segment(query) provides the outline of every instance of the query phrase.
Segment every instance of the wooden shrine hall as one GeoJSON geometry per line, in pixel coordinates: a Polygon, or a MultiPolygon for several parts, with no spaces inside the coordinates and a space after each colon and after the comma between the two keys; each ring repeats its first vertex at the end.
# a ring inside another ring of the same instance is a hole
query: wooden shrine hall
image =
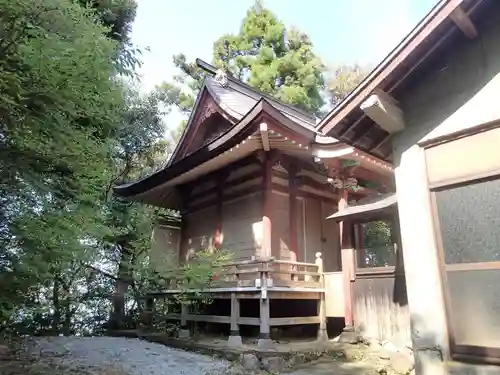
{"type": "MultiPolygon", "coordinates": [[[[230,340],[235,343],[241,342],[240,326],[258,326],[262,345],[269,342],[271,327],[311,324],[317,325],[319,339],[326,338],[327,318],[344,318],[346,327],[353,326],[353,298],[352,283],[356,265],[354,247],[363,245],[362,227],[334,215],[352,205],[358,205],[362,223],[363,201],[375,202],[382,216],[393,215],[395,200],[390,194],[394,192],[393,168],[389,163],[320,133],[317,129],[317,119],[295,107],[285,104],[258,91],[198,59],[198,64],[207,74],[193,111],[178,145],[166,166],[141,180],[114,188],[115,194],[126,199],[175,210],[181,213],[181,225],[160,225],[154,230],[156,251],[168,253],[178,262],[187,262],[199,250],[214,248],[230,251],[232,258],[225,273],[205,291],[215,298],[230,301],[230,310],[226,315],[196,314],[184,306],[179,316],[182,335],[187,335],[187,322],[226,323],[230,328],[230,340]],[[305,315],[300,308],[285,308],[287,315],[273,313],[288,300],[317,301],[317,309],[305,315]],[[246,316],[241,306],[250,300],[257,305],[257,316],[246,316]]],[[[174,287],[156,294],[180,292],[174,287]]],[[[364,258],[359,256],[357,262],[364,262],[364,258]]]]}

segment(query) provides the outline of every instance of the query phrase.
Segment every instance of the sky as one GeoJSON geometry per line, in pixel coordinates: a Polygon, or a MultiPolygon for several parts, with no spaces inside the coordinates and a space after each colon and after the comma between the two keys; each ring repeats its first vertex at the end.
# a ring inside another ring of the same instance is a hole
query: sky
{"type": "MultiPolygon", "coordinates": [[[[346,63],[375,64],[381,61],[415,25],[420,21],[436,2],[436,0],[264,0],[264,5],[271,10],[288,26],[295,26],[309,35],[315,46],[315,51],[326,64],[346,63]]],[[[172,63],[172,55],[182,52],[191,60],[198,57],[210,62],[213,42],[225,33],[237,33],[247,9],[253,4],[254,0],[138,0],[137,16],[133,26],[132,41],[141,48],[149,47],[150,51],[144,51],[143,66],[140,71],[142,78],[142,88],[148,91],[164,81],[168,80],[177,72],[172,63]]]]}
{"type": "MultiPolygon", "coordinates": [[[[316,54],[328,65],[343,63],[356,63],[373,66],[380,62],[428,12],[437,0],[264,0],[264,5],[272,11],[288,26],[294,26],[308,34],[314,44],[316,54]]],[[[132,41],[141,49],[149,48],[142,57],[143,65],[139,71],[141,78],[141,89],[147,92],[163,82],[169,80],[178,72],[172,63],[172,55],[183,52],[189,60],[198,58],[211,62],[213,42],[223,35],[229,33],[237,33],[248,8],[253,4],[255,0],[137,0],[138,4],[137,14],[132,31],[132,41]]],[[[173,122],[178,123],[177,117],[173,122]]]]}

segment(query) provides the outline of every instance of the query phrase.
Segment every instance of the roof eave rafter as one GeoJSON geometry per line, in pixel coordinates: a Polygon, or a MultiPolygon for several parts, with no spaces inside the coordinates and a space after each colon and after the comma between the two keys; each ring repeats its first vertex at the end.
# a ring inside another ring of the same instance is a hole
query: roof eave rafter
{"type": "Polygon", "coordinates": [[[400,108],[398,103],[395,99],[385,92],[381,90],[375,90],[370,97],[360,104],[360,108],[364,113],[384,130],[390,134],[393,134],[404,130],[405,126],[403,110],[400,108]]]}
{"type": "Polygon", "coordinates": [[[459,6],[450,14],[450,18],[464,34],[464,35],[470,39],[475,39],[478,35],[478,31],[474,24],[466,12],[461,8],[463,7],[459,6]]]}

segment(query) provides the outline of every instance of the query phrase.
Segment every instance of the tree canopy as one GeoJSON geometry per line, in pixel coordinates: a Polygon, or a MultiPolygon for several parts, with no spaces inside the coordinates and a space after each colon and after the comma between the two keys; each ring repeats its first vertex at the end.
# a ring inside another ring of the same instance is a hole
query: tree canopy
{"type": "MultiPolygon", "coordinates": [[[[130,34],[137,6],[134,0],[0,0],[0,330],[9,329],[14,332],[67,334],[94,331],[105,322],[119,324],[124,315],[140,304],[138,296],[160,279],[150,268],[151,232],[159,217],[169,212],[136,203],[125,202],[110,194],[113,185],[140,178],[162,166],[183,129],[181,124],[170,127],[171,135],[165,133],[165,114],[175,109],[186,115],[190,113],[205,74],[181,53],[173,57],[181,73],[170,82],[165,82],[152,93],[141,93],[135,80],[137,67],[140,63],[140,51],[131,43],[130,34]],[[109,317],[110,299],[114,313],[109,317]]],[[[212,62],[255,88],[318,116],[331,98],[340,98],[358,78],[346,80],[350,83],[325,86],[325,66],[313,51],[313,45],[308,36],[296,29],[287,27],[259,1],[244,16],[239,33],[224,35],[214,42],[212,62]]],[[[188,278],[203,281],[210,272],[205,263],[201,269],[186,268],[176,269],[188,278]]],[[[361,73],[354,68],[351,73],[356,77],[361,73]]]]}
{"type": "Polygon", "coordinates": [[[267,8],[258,0],[248,11],[242,22],[239,33],[235,35],[231,34],[223,35],[214,43],[213,58],[215,65],[228,71],[241,80],[256,88],[285,102],[296,106],[310,113],[318,114],[325,101],[321,94],[324,87],[323,73],[324,67],[322,62],[313,51],[313,44],[307,35],[295,28],[288,28],[267,8]]]}
{"type": "Polygon", "coordinates": [[[124,74],[133,75],[137,58],[129,41],[130,26],[135,14],[135,3],[131,1],[112,1],[89,4],[67,0],[1,0],[0,22],[4,26],[0,43],[0,143],[0,201],[2,218],[0,232],[0,324],[15,323],[32,329],[69,332],[85,320],[85,316],[76,317],[93,305],[95,315],[106,315],[104,303],[113,291],[116,277],[110,278],[92,268],[93,264],[106,264],[112,276],[121,262],[115,251],[124,247],[131,253],[149,246],[144,239],[149,238],[154,220],[153,209],[139,205],[124,205],[109,195],[109,186],[124,177],[137,176],[148,168],[154,168],[156,154],[163,151],[165,145],[160,142],[164,128],[162,114],[153,95],[142,95],[123,79],[124,74]]]}
{"type": "MultiPolygon", "coordinates": [[[[313,115],[321,116],[353,90],[367,74],[369,68],[354,64],[342,64],[328,68],[314,52],[314,46],[308,35],[295,28],[286,26],[277,16],[264,6],[262,1],[258,0],[247,12],[243,19],[238,33],[223,35],[214,42],[212,64],[253,87],[284,102],[295,106],[313,115]]],[[[204,78],[204,72],[193,62],[188,60],[182,52],[173,56],[173,62],[180,72],[172,81],[164,82],[157,87],[158,95],[169,111],[174,109],[185,115],[189,115],[204,78]]],[[[178,139],[186,122],[185,120],[180,124],[170,125],[173,139],[178,139]]]]}

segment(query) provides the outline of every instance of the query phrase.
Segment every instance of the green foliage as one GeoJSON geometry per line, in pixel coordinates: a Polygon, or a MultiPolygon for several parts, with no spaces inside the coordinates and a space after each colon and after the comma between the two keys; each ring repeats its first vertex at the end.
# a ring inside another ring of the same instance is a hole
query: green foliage
{"type": "Polygon", "coordinates": [[[214,44],[214,64],[230,72],[241,80],[246,82],[252,86],[287,103],[294,105],[310,113],[318,114],[324,103],[321,92],[324,86],[323,75],[324,66],[320,59],[313,53],[313,45],[308,36],[295,28],[287,28],[271,11],[263,7],[262,2],[256,2],[247,12],[246,16],[243,20],[239,33],[235,35],[228,34],[221,37],[214,44]]]}
{"type": "Polygon", "coordinates": [[[363,79],[367,76],[370,71],[370,67],[361,66],[357,64],[351,65],[338,65],[331,68],[328,73],[327,80],[327,90],[331,105],[335,106],[341,101],[360,84],[363,79]]]}
{"type": "Polygon", "coordinates": [[[59,266],[72,261],[77,254],[85,254],[88,247],[84,241],[98,231],[95,203],[102,197],[102,187],[109,178],[108,138],[112,134],[123,105],[121,89],[117,82],[111,79],[115,72],[116,43],[104,37],[107,30],[96,24],[93,14],[68,0],[0,0],[0,24],[4,25],[0,42],[0,111],[1,117],[0,140],[0,202],[3,218],[0,239],[2,245],[0,283],[1,320],[9,319],[10,311],[31,295],[33,300],[41,299],[41,295],[33,291],[33,286],[49,288],[59,266]]]}
{"type": "Polygon", "coordinates": [[[370,267],[382,267],[394,264],[395,259],[394,246],[391,233],[391,227],[389,223],[381,220],[377,220],[363,224],[364,243],[366,259],[366,265],[370,267]]]}
{"type": "MultiPolygon", "coordinates": [[[[239,33],[223,35],[213,45],[213,65],[224,69],[235,77],[257,89],[286,103],[294,105],[310,113],[319,114],[324,103],[323,96],[324,83],[323,74],[324,66],[320,59],[313,53],[313,45],[307,35],[294,28],[287,29],[279,19],[260,2],[256,2],[248,11],[241,24],[239,33]]],[[[204,77],[204,72],[193,62],[188,62],[185,55],[181,53],[173,56],[174,65],[181,71],[171,82],[165,82],[157,87],[158,98],[164,103],[168,111],[175,109],[186,115],[190,114],[204,77]]],[[[173,128],[170,138],[175,141],[179,139],[186,122],[185,121],[173,128]]]]}
{"type": "MultiPolygon", "coordinates": [[[[54,334],[95,333],[108,320],[111,307],[118,322],[128,315],[131,326],[144,307],[141,296],[164,287],[167,279],[176,279],[181,290],[207,287],[229,258],[226,252],[202,251],[180,268],[175,262],[159,271],[152,266],[151,234],[159,215],[167,214],[166,210],[123,201],[111,194],[111,186],[140,178],[160,168],[173,150],[173,142],[179,138],[184,124],[168,133],[163,120],[165,114],[175,109],[184,114],[190,114],[205,73],[181,54],[173,58],[181,73],[172,82],[163,84],[151,94],[143,94],[126,79],[134,76],[140,53],[130,42],[130,31],[137,5],[133,0],[0,0],[0,330],[19,334],[46,333],[54,334]]],[[[323,65],[313,52],[312,45],[307,36],[294,29],[288,29],[259,2],[248,11],[238,34],[222,36],[214,45],[214,62],[260,90],[313,113],[318,113],[322,105],[323,65]]],[[[173,302],[183,301],[188,297],[181,293],[173,302]]]]}
{"type": "Polygon", "coordinates": [[[106,27],[107,31],[105,34],[108,38],[123,43],[129,43],[129,35],[131,32],[132,24],[135,18],[137,5],[135,1],[131,0],[78,0],[78,3],[83,7],[87,7],[95,10],[102,24],[106,27]]]}

